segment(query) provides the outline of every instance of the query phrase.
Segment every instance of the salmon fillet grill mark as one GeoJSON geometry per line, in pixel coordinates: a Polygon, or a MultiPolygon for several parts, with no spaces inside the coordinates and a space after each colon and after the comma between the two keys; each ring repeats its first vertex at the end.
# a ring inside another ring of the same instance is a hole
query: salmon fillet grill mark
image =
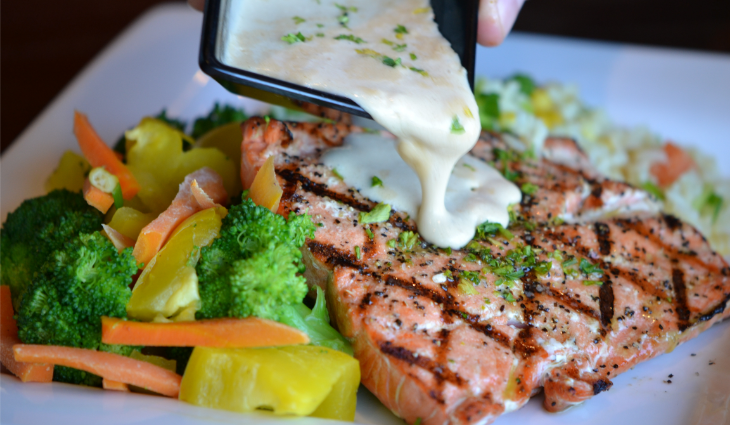
{"type": "Polygon", "coordinates": [[[403,232],[418,230],[406,214],[394,210],[387,222],[364,225],[358,222],[359,214],[377,205],[343,182],[318,159],[325,150],[341,144],[348,133],[363,131],[347,124],[302,124],[252,118],[243,124],[243,181],[250,181],[268,156],[274,155],[278,178],[284,190],[279,212],[283,214],[308,212],[320,225],[313,240],[306,241],[307,282],[325,287],[332,318],[340,331],[352,341],[361,366],[363,383],[390,409],[409,423],[438,424],[489,423],[500,415],[519,408],[543,387],[547,411],[559,411],[611,388],[612,378],[642,361],[672,350],[730,314],[730,268],[693,227],[659,212],[656,204],[642,191],[595,174],[574,141],[550,138],[541,161],[514,154],[497,134],[484,133],[471,153],[514,177],[518,187],[530,182],[538,187],[533,194],[524,194],[511,226],[511,240],[498,233],[483,236],[463,249],[447,253],[420,240],[411,247],[397,241],[403,232]]]}

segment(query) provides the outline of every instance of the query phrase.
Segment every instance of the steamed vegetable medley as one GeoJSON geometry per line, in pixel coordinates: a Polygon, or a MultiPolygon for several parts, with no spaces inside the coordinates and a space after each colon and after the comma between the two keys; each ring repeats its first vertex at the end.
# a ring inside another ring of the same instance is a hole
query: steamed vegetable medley
{"type": "Polygon", "coordinates": [[[66,152],[47,182],[47,195],[28,200],[8,216],[0,232],[0,293],[1,363],[24,382],[58,381],[122,391],[149,391],[204,406],[246,412],[262,409],[281,415],[306,415],[345,420],[353,420],[360,369],[348,341],[330,326],[323,290],[307,288],[300,248],[316,228],[308,214],[281,216],[276,213],[282,191],[277,185],[271,160],[263,166],[250,189],[242,192],[239,174],[241,133],[238,122],[246,118],[241,111],[216,105],[210,114],[193,122],[191,135],[185,133],[185,124],[162,115],[144,118],[136,127],[126,132],[113,149],[101,140],[84,114],[76,113],[73,128],[82,154],[66,152]],[[310,308],[304,303],[308,292],[315,295],[310,308]]]}

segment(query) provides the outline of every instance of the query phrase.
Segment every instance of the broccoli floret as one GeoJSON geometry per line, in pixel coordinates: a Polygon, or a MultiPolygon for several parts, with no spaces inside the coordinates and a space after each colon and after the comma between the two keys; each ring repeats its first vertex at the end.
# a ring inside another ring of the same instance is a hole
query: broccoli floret
{"type": "MultiPolygon", "coordinates": [[[[128,355],[136,347],[112,346],[101,343],[101,316],[126,317],[126,306],[131,296],[130,284],[138,268],[130,247],[119,253],[110,241],[99,232],[89,234],[83,233],[68,241],[62,248],[51,253],[42,267],[32,280],[21,300],[18,311],[18,337],[25,343],[69,346],[107,351],[128,355]]],[[[74,383],[97,385],[101,382],[95,375],[68,368],[56,368],[53,379],[74,383]]]]}
{"type": "Polygon", "coordinates": [[[0,233],[0,273],[2,284],[10,286],[14,308],[19,309],[21,299],[28,285],[54,250],[63,249],[67,242],[80,233],[90,233],[100,229],[103,217],[99,211],[88,205],[81,194],[63,190],[56,190],[44,196],[27,200],[16,210],[9,214],[0,233]]]}
{"type": "Polygon", "coordinates": [[[249,198],[238,205],[232,207],[223,222],[219,238],[208,247],[203,248],[196,268],[198,276],[201,307],[195,316],[199,319],[225,317],[246,317],[251,315],[279,321],[283,306],[301,303],[307,291],[306,280],[300,275],[304,270],[300,248],[307,237],[313,237],[315,227],[308,215],[291,215],[289,221],[265,208],[256,206],[249,198]]]}

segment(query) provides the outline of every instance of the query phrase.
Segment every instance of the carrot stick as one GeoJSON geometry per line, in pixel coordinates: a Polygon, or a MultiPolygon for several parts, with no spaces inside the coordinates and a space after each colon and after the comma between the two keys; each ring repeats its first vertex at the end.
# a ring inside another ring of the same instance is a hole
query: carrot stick
{"type": "Polygon", "coordinates": [[[187,322],[153,323],[127,321],[116,318],[102,317],[102,342],[110,344],[156,346],[182,346],[187,347],[198,346],[226,348],[258,347],[284,345],[305,344],[309,342],[308,335],[296,329],[274,321],[253,317],[238,319],[228,318],[187,322]]]}
{"type": "Polygon", "coordinates": [[[77,139],[82,152],[93,168],[104,166],[106,170],[115,175],[119,180],[121,187],[124,200],[131,200],[138,192],[140,188],[138,183],[134,176],[128,169],[118,158],[116,154],[99,136],[89,122],[87,116],[75,110],[74,121],[74,133],[77,139]]]}
{"type": "Polygon", "coordinates": [[[17,326],[13,316],[13,309],[11,299],[11,295],[9,286],[0,286],[0,362],[23,382],[51,382],[53,377],[53,365],[44,363],[29,363],[17,362],[14,357],[13,350],[13,345],[21,343],[17,335],[17,326]]]}
{"type": "Polygon", "coordinates": [[[104,389],[108,390],[126,392],[130,392],[129,386],[126,384],[121,382],[110,380],[106,378],[102,380],[102,385],[104,389]]]}
{"type": "Polygon", "coordinates": [[[87,177],[84,182],[83,191],[83,195],[88,204],[105,214],[114,203],[114,199],[112,195],[104,192],[91,184],[89,179],[87,177]]]}
{"type": "Polygon", "coordinates": [[[17,344],[13,348],[16,361],[43,363],[49,363],[78,369],[98,375],[105,379],[133,385],[164,395],[172,397],[178,397],[182,377],[171,371],[144,361],[137,360],[117,354],[88,349],[58,346],[43,345],[17,344]]]}
{"type": "Polygon", "coordinates": [[[690,154],[671,142],[668,142],[662,147],[667,157],[667,161],[652,164],[650,168],[650,172],[657,180],[658,185],[663,188],[670,186],[686,172],[696,167],[696,164],[690,154]]]}
{"type": "Polygon", "coordinates": [[[196,180],[199,187],[214,203],[221,204],[225,203],[228,198],[222,179],[215,171],[208,167],[204,167],[186,176],[181,184],[178,193],[170,206],[154,220],[142,229],[135,244],[133,254],[138,263],[147,264],[161,248],[175,228],[186,219],[197,212],[202,210],[192,191],[192,183],[196,180]]]}

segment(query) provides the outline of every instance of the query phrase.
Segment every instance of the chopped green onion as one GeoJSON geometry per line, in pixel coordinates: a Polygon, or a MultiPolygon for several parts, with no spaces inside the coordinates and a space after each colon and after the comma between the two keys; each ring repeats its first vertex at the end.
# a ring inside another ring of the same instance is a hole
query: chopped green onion
{"type": "Polygon", "coordinates": [[[390,248],[395,248],[397,243],[396,239],[391,239],[387,241],[386,245],[390,248]]]}
{"type": "Polygon", "coordinates": [[[467,168],[473,172],[477,171],[476,170],[472,165],[465,163],[461,164],[466,168],[467,168]]]}
{"type": "Polygon", "coordinates": [[[88,177],[92,185],[100,190],[105,193],[112,194],[119,185],[119,181],[117,177],[113,174],[106,170],[107,169],[103,166],[92,169],[89,173],[88,177]]]}
{"type": "Polygon", "coordinates": [[[323,28],[324,26],[323,24],[319,24],[319,23],[315,25],[319,28],[323,28]]]}
{"type": "Polygon", "coordinates": [[[582,283],[586,286],[599,286],[603,285],[603,282],[598,280],[583,280],[582,283]]]}
{"type": "Polygon", "coordinates": [[[405,249],[406,251],[410,251],[414,246],[418,240],[418,235],[415,233],[410,231],[400,232],[398,239],[398,243],[399,241],[401,247],[405,249]]]}
{"type": "Polygon", "coordinates": [[[421,69],[414,67],[409,67],[410,70],[418,73],[425,77],[428,77],[429,75],[427,72],[422,69],[421,69]]]}
{"type": "Polygon", "coordinates": [[[584,258],[581,258],[579,267],[582,272],[587,275],[593,274],[597,274],[602,275],[604,274],[603,270],[599,267],[591,263],[584,258]]]}
{"type": "Polygon", "coordinates": [[[306,20],[298,16],[294,16],[292,19],[294,20],[295,24],[299,24],[305,22],[306,22],[306,20]]]}
{"type": "Polygon", "coordinates": [[[461,125],[457,116],[454,116],[452,120],[451,129],[451,133],[454,134],[463,134],[465,131],[464,127],[461,125]]]}
{"type": "Polygon", "coordinates": [[[383,182],[382,181],[379,177],[375,176],[374,175],[371,179],[371,187],[375,187],[379,186],[381,187],[383,186],[383,182]]]}
{"type": "Polygon", "coordinates": [[[366,227],[365,229],[366,233],[368,236],[370,240],[372,240],[374,239],[374,235],[371,229],[366,227]]]}
{"type": "Polygon", "coordinates": [[[290,33],[282,37],[281,39],[289,44],[293,44],[299,42],[303,42],[307,39],[302,35],[301,31],[296,34],[290,33]]]}
{"type": "Polygon", "coordinates": [[[653,183],[649,181],[646,181],[642,186],[643,189],[658,199],[664,201],[665,199],[665,195],[663,191],[663,190],[653,183]]]}
{"type": "Polygon", "coordinates": [[[332,172],[335,176],[337,178],[340,180],[344,180],[344,177],[338,172],[336,168],[334,168],[333,167],[332,172]]]}
{"type": "Polygon", "coordinates": [[[522,192],[528,195],[533,195],[538,191],[539,187],[533,184],[528,182],[529,183],[524,183],[521,188],[522,192]]]}
{"type": "Polygon", "coordinates": [[[379,203],[369,212],[359,212],[359,220],[361,224],[367,224],[383,222],[388,220],[390,216],[391,208],[390,204],[379,203]]]}
{"type": "Polygon", "coordinates": [[[396,44],[392,46],[392,49],[396,51],[396,52],[400,52],[404,51],[407,47],[407,44],[396,44]]]}
{"type": "Polygon", "coordinates": [[[117,184],[112,193],[112,195],[114,199],[114,207],[118,209],[123,207],[123,203],[124,201],[120,184],[117,184]]]}
{"type": "Polygon", "coordinates": [[[335,3],[335,6],[340,9],[343,13],[350,12],[358,12],[358,8],[356,7],[348,7],[335,3]]]}
{"type": "Polygon", "coordinates": [[[459,291],[463,294],[467,296],[478,295],[478,291],[476,289],[473,284],[466,281],[461,281],[458,285],[457,287],[459,291]]]}
{"type": "Polygon", "coordinates": [[[383,56],[382,63],[390,67],[395,67],[401,65],[401,59],[399,58],[395,59],[395,60],[387,56],[383,56]]]}
{"type": "Polygon", "coordinates": [[[367,43],[366,42],[366,41],[359,37],[357,37],[351,34],[345,35],[346,34],[342,34],[335,37],[334,38],[334,39],[339,40],[346,40],[351,41],[357,44],[367,43]]]}
{"type": "Polygon", "coordinates": [[[315,34],[316,36],[321,38],[326,36],[325,35],[325,34],[320,32],[315,34]]]}
{"type": "Polygon", "coordinates": [[[398,24],[394,30],[395,33],[400,34],[408,34],[408,31],[405,26],[398,24]]]}
{"type": "Polygon", "coordinates": [[[359,261],[362,257],[361,250],[360,246],[355,246],[354,250],[355,252],[356,257],[359,261]]]}
{"type": "Polygon", "coordinates": [[[418,59],[416,54],[412,53],[409,54],[411,60],[416,60],[418,59]]]}

